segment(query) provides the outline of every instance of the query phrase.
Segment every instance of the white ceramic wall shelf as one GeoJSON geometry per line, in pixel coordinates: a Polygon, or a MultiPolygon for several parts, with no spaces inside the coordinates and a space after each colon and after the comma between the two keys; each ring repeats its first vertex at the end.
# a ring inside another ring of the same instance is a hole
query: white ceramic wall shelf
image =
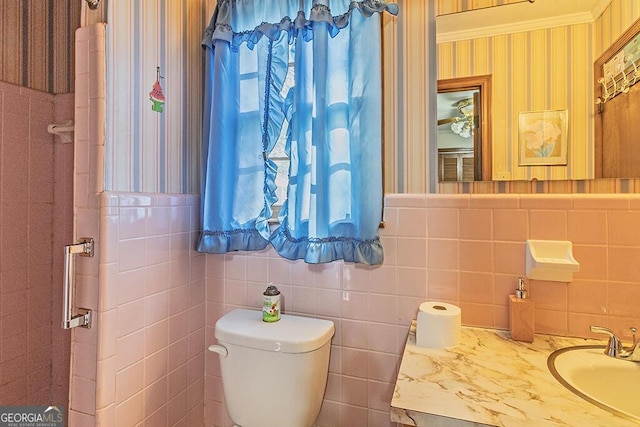
{"type": "Polygon", "coordinates": [[[539,280],[565,282],[571,282],[573,279],[573,273],[579,271],[579,264],[572,255],[572,242],[568,241],[540,240],[527,240],[526,245],[526,277],[530,279],[539,280]]]}

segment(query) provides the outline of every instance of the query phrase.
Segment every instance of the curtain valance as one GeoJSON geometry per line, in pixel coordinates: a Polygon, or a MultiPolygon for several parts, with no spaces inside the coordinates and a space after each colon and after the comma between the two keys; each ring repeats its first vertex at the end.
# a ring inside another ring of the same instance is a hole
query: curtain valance
{"type": "Polygon", "coordinates": [[[251,7],[251,2],[235,0],[224,0],[219,2],[217,10],[205,32],[202,44],[205,47],[213,48],[215,40],[222,40],[231,44],[233,50],[237,51],[239,45],[246,43],[251,50],[264,35],[272,40],[278,39],[281,32],[288,32],[290,42],[294,41],[296,35],[302,37],[306,42],[313,38],[313,22],[324,22],[331,37],[335,37],[339,31],[347,26],[353,11],[357,10],[365,17],[370,17],[375,13],[387,12],[396,15],[398,11],[398,5],[376,0],[352,1],[340,0],[331,2],[338,4],[332,8],[320,3],[314,3],[310,8],[309,18],[307,20],[304,9],[300,9],[300,4],[309,2],[296,0],[286,2],[289,7],[273,7],[285,14],[278,16],[269,13],[279,21],[272,22],[258,21],[252,26],[246,15],[255,16],[255,10],[252,14],[243,13],[243,8],[251,7]],[[334,10],[345,10],[346,4],[346,11],[338,15],[331,15],[334,10]],[[243,15],[244,19],[236,18],[243,15]]]}

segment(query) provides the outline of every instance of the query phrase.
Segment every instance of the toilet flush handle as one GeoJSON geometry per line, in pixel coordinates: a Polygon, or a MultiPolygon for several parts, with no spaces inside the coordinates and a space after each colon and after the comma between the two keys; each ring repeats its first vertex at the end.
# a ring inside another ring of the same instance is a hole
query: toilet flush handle
{"type": "Polygon", "coordinates": [[[228,353],[228,350],[224,346],[217,344],[215,344],[208,347],[208,350],[219,354],[223,357],[227,357],[228,353]]]}

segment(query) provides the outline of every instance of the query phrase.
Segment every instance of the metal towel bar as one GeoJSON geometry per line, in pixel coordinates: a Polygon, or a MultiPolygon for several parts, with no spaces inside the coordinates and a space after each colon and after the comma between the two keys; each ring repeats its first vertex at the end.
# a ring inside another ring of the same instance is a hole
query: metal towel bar
{"type": "Polygon", "coordinates": [[[93,238],[81,238],[79,243],[64,246],[64,260],[65,264],[64,268],[63,303],[63,318],[62,329],[69,329],[77,327],[91,328],[91,310],[82,308],[78,308],[78,314],[73,315],[73,298],[75,291],[75,281],[74,254],[86,257],[92,257],[94,253],[94,242],[93,238]]]}

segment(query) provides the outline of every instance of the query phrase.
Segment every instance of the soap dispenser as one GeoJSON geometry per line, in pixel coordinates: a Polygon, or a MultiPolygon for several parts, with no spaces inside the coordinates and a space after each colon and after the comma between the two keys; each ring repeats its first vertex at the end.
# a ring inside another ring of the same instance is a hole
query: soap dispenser
{"type": "Polygon", "coordinates": [[[534,338],[534,302],[529,299],[527,291],[525,289],[525,281],[523,277],[518,277],[518,286],[515,295],[509,295],[509,327],[512,339],[519,341],[533,342],[534,338]]]}

